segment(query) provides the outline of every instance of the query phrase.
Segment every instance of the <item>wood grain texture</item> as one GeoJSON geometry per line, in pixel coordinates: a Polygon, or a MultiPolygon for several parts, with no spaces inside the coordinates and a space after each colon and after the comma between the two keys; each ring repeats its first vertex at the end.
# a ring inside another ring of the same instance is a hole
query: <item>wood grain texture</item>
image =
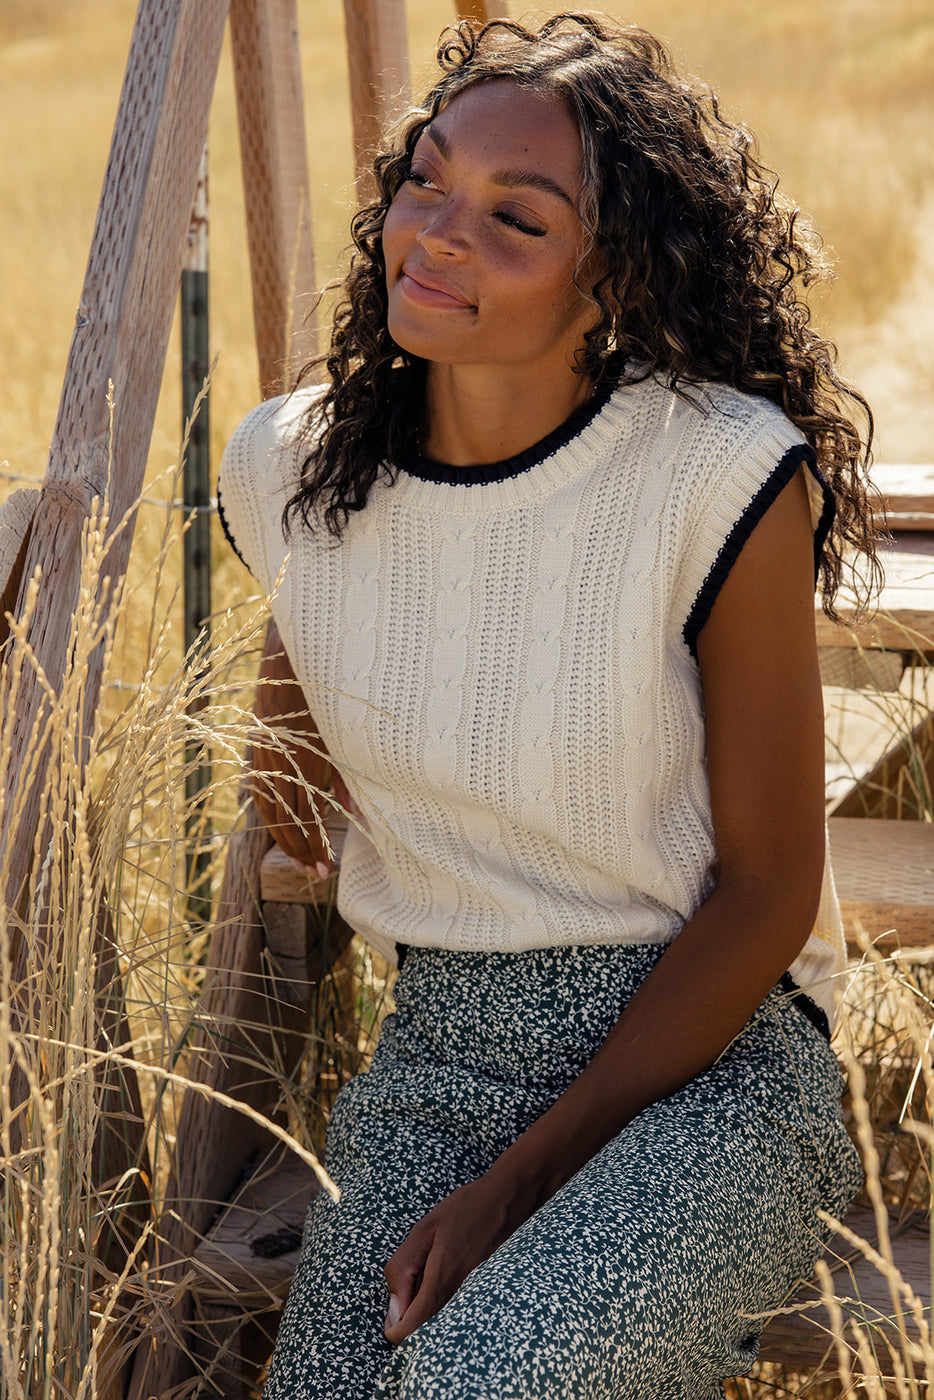
{"type": "MultiPolygon", "coordinates": [[[[893,1319],[894,1307],[888,1281],[879,1269],[836,1235],[829,1243],[825,1256],[846,1323],[863,1324],[879,1359],[882,1375],[891,1375],[891,1363],[887,1343],[891,1343],[899,1357],[904,1355],[893,1319]]],[[[818,1301],[815,1307],[803,1311],[774,1315],[765,1327],[759,1357],[761,1361],[773,1362],[803,1371],[819,1366],[826,1356],[836,1374],[836,1351],[826,1308],[818,1301]]],[[[916,1221],[900,1227],[893,1216],[890,1222],[894,1260],[902,1277],[918,1295],[930,1318],[931,1292],[930,1243],[926,1222],[916,1221]]],[[[845,1223],[861,1238],[878,1245],[878,1234],[872,1210],[859,1207],[848,1214],[845,1223]]],[[[797,1304],[820,1299],[820,1290],[813,1281],[800,1287],[789,1301],[797,1304]]],[[[861,1368],[851,1334],[847,1336],[853,1370],[858,1374],[861,1368]]],[[[916,1339],[917,1331],[909,1321],[909,1335],[916,1339]]]]}
{"type": "Polygon", "coordinates": [[[889,528],[895,531],[915,530],[934,531],[934,464],[914,464],[880,463],[873,466],[871,475],[874,483],[883,497],[889,528]]]}
{"type": "Polygon", "coordinates": [[[849,948],[859,954],[867,938],[881,947],[916,947],[934,944],[934,824],[917,821],[874,820],[860,817],[832,817],[829,823],[832,862],[849,948]]]}
{"type": "Polygon", "coordinates": [[[246,1307],[275,1299],[284,1299],[300,1253],[300,1238],[307,1208],[318,1190],[318,1182],[308,1167],[279,1144],[258,1165],[234,1195],[194,1255],[200,1272],[196,1287],[199,1296],[219,1302],[235,1300],[246,1307]],[[273,1254],[274,1241],[268,1237],[277,1236],[290,1247],[273,1254]]]}
{"type": "Polygon", "coordinates": [[[822,685],[879,692],[897,692],[906,665],[903,654],[875,649],[863,650],[837,646],[819,648],[820,677],[822,685]]]}
{"type": "Polygon", "coordinates": [[[231,0],[230,18],[251,271],[254,315],[261,394],[266,398],[292,388],[299,369],[315,354],[316,340],[312,312],[315,287],[303,97],[295,0],[231,0]]]}
{"type": "Polygon", "coordinates": [[[832,816],[838,818],[885,818],[901,822],[918,820],[924,809],[930,810],[934,787],[934,714],[928,714],[917,723],[909,735],[893,744],[868,772],[861,776],[833,806],[832,816]]]}
{"type": "Polygon", "coordinates": [[[818,645],[822,646],[877,647],[934,658],[934,533],[921,531],[901,532],[879,549],[879,556],[885,571],[885,581],[875,613],[862,621],[855,620],[853,605],[844,594],[838,601],[838,608],[844,625],[832,622],[818,609],[816,616],[818,645]]]}
{"type": "MultiPolygon", "coordinates": [[[[107,494],[112,537],[100,584],[116,592],[124,575],[132,534],[132,508],[141,488],[177,290],[186,230],[221,45],[228,0],[141,0],[137,17],[45,480],[36,511],[18,604],[21,613],[26,583],[38,566],[43,571],[38,603],[29,627],[28,642],[53,691],[60,685],[66,660],[72,615],[78,596],[82,529],[107,494]],[[112,442],[107,388],[112,382],[115,405],[112,442]],[[125,514],[131,519],[127,528],[117,528],[125,514]]],[[[2,895],[15,908],[28,878],[36,832],[46,756],[30,764],[29,789],[12,830],[0,831],[0,846],[10,852],[2,895]]],[[[4,820],[9,823],[13,795],[25,780],[21,758],[43,722],[42,685],[30,674],[18,697],[13,727],[10,787],[4,820]]],[[[88,733],[96,712],[100,680],[99,654],[88,668],[83,728],[88,733]]]]}
{"type": "Polygon", "coordinates": [[[373,159],[382,144],[385,133],[404,112],[411,102],[408,63],[408,49],[404,0],[344,0],[344,8],[354,139],[358,203],[365,204],[376,198],[376,186],[372,171],[373,159]]]}
{"type": "MultiPolygon", "coordinates": [[[[299,868],[275,843],[264,856],[261,871],[261,893],[264,902],[320,905],[325,903],[334,890],[336,878],[332,875],[322,879],[311,867],[299,868]]],[[[327,814],[325,825],[338,867],[347,831],[347,819],[342,812],[332,811],[327,814]]]]}

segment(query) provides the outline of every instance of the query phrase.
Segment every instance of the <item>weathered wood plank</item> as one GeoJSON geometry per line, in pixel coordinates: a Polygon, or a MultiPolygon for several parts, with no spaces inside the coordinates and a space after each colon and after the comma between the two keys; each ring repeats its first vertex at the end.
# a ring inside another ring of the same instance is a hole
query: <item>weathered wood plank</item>
{"type": "Polygon", "coordinates": [[[39,493],[37,489],[13,491],[0,505],[0,648],[9,636],[8,616],[14,613],[20,589],[35,509],[39,493]]]}
{"type": "Polygon", "coordinates": [[[831,857],[849,945],[853,951],[860,951],[860,931],[883,946],[925,946],[934,941],[934,825],[922,822],[833,817],[829,822],[831,857]]]}
{"type": "MultiPolygon", "coordinates": [[[[82,529],[108,492],[112,539],[101,584],[117,589],[125,571],[133,529],[116,527],[135,502],[141,487],[179,279],[184,240],[222,39],[228,0],[141,0],[136,22],[49,460],[23,569],[26,581],[41,566],[42,582],[27,640],[53,690],[63,676],[72,615],[78,595],[82,529]],[[115,407],[111,443],[108,386],[112,382],[115,407]]],[[[16,817],[16,829],[0,832],[0,841],[10,853],[2,894],[11,908],[17,906],[28,876],[37,830],[45,757],[30,765],[29,791],[16,817]]],[[[13,729],[10,788],[3,821],[10,822],[16,788],[26,781],[21,762],[43,713],[42,688],[30,673],[18,697],[13,729]]],[[[100,685],[99,656],[87,674],[84,731],[93,723],[100,685]]]]}
{"type": "MultiPolygon", "coordinates": [[[[851,816],[831,818],[829,825],[834,873],[850,945],[855,952],[861,950],[857,930],[860,925],[871,939],[879,939],[882,945],[921,946],[934,941],[934,826],[927,823],[876,821],[851,816]]],[[[328,894],[329,880],[322,880],[312,872],[301,870],[277,847],[272,845],[261,864],[262,898],[295,905],[321,902],[328,894]]]]}
{"type": "MultiPolygon", "coordinates": [[[[901,1357],[904,1353],[893,1317],[894,1308],[890,1287],[884,1274],[854,1247],[835,1235],[828,1245],[825,1257],[846,1324],[852,1321],[864,1327],[881,1364],[882,1374],[892,1374],[887,1341],[901,1357]]],[[[827,1311],[821,1302],[811,1310],[778,1314],[771,1318],[763,1333],[759,1359],[803,1371],[818,1367],[827,1356],[836,1372],[836,1350],[827,1311]]],[[[931,1292],[930,1245],[927,1223],[919,1220],[900,1228],[894,1218],[889,1222],[894,1261],[901,1276],[920,1298],[930,1320],[931,1292]]],[[[858,1207],[847,1216],[845,1223],[857,1236],[878,1247],[878,1234],[872,1210],[858,1207]]],[[[800,1287],[789,1302],[797,1304],[820,1299],[820,1290],[814,1281],[800,1287]]],[[[860,1363],[851,1335],[846,1335],[853,1371],[859,1373],[860,1363]]],[[[909,1335],[918,1338],[909,1318],[909,1335]]]]}
{"type": "Polygon", "coordinates": [[[908,464],[880,463],[873,466],[871,475],[884,500],[889,528],[893,530],[934,531],[934,464],[908,464]]]}
{"type": "Polygon", "coordinates": [[[315,354],[316,340],[312,311],[315,285],[302,83],[295,0],[231,0],[230,19],[251,271],[255,331],[262,396],[269,397],[291,388],[302,365],[315,354]]]}
{"type": "MultiPolygon", "coordinates": [[[[323,879],[311,868],[299,868],[278,846],[273,845],[265,855],[261,871],[261,894],[264,902],[307,904],[322,904],[332,892],[334,876],[329,876],[323,879]]],[[[329,839],[338,865],[347,831],[347,819],[341,811],[328,813],[326,824],[329,839]]]]}
{"type": "Polygon", "coordinates": [[[880,548],[879,554],[885,570],[885,582],[875,614],[862,621],[854,621],[854,609],[844,594],[838,605],[844,625],[836,624],[825,617],[818,607],[816,616],[818,645],[822,647],[844,646],[881,647],[889,650],[934,656],[934,533],[904,531],[880,548]]]}
{"type": "Polygon", "coordinates": [[[919,721],[912,731],[889,748],[867,773],[863,774],[832,807],[832,816],[836,818],[886,818],[899,821],[917,820],[923,810],[930,810],[934,788],[934,714],[928,714],[919,721]]]}
{"type": "Polygon", "coordinates": [[[404,112],[410,102],[407,37],[404,0],[344,0],[345,23],[353,123],[358,202],[365,205],[376,197],[376,187],[372,172],[373,159],[387,130],[404,112]]]}
{"type": "MultiPolygon", "coordinates": [[[[275,1086],[271,1075],[258,1067],[274,1062],[270,1034],[271,1007],[266,996],[258,880],[260,862],[270,838],[251,803],[244,829],[231,837],[205,980],[187,1073],[192,1080],[238,1098],[265,1113],[275,1107],[275,1086]]],[[[236,1182],[245,1161],[270,1141],[257,1124],[197,1092],[188,1091],[182,1100],[177,1125],[177,1148],[160,1215],[152,1278],[163,1293],[175,1336],[180,1337],[191,1315],[190,1297],[182,1282],[188,1260],[236,1182]]],[[[168,1334],[137,1355],[130,1394],[138,1400],[150,1395],[162,1395],[192,1374],[190,1360],[168,1334]]]]}
{"type": "Polygon", "coordinates": [[[318,1182],[309,1168],[281,1145],[277,1145],[236,1192],[194,1255],[200,1271],[196,1289],[200,1296],[218,1301],[240,1301],[247,1305],[284,1298],[300,1252],[300,1239],[307,1209],[318,1190],[318,1182]]]}

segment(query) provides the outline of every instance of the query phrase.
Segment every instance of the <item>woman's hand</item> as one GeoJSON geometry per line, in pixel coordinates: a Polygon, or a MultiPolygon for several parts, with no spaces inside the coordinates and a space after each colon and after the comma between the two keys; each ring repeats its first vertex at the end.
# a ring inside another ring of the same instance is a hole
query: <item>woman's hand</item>
{"type": "Polygon", "coordinates": [[[493,1167],[492,1171],[458,1189],[444,1199],[416,1224],[385,1266],[384,1273],[390,1293],[390,1306],[384,1329],[387,1339],[395,1346],[438,1312],[453,1296],[469,1273],[486,1259],[533,1213],[535,1203],[508,1189],[493,1167]]]}
{"type": "Polygon", "coordinates": [[[334,868],[322,835],[322,818],[326,803],[323,794],[330,788],[339,804],[349,809],[351,800],[341,779],[333,767],[274,623],[269,623],[254,702],[254,712],[264,725],[278,733],[279,744],[264,742],[262,735],[253,740],[252,753],[252,794],[259,812],[279,847],[294,860],[315,868],[323,878],[334,868]]]}

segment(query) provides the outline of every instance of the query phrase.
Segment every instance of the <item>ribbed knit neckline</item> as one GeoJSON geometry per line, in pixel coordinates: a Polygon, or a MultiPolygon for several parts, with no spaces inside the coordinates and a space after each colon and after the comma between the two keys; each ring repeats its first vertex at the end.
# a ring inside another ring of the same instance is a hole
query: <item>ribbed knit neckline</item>
{"type": "Polygon", "coordinates": [[[497,462],[462,466],[456,466],[419,455],[414,455],[398,466],[408,475],[418,480],[438,485],[467,486],[488,485],[508,480],[528,471],[568,444],[602,411],[613,393],[613,385],[600,387],[589,400],[574,411],[563,423],[532,446],[515,455],[497,462]]]}

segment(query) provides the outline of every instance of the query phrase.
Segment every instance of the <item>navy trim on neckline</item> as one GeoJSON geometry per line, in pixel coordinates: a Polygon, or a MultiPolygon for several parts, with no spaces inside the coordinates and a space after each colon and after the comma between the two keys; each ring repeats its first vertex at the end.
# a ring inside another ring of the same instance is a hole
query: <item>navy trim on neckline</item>
{"type": "Polygon", "coordinates": [[[397,465],[408,475],[420,480],[441,485],[486,485],[504,481],[522,474],[546,459],[565,446],[587,426],[605,406],[614,391],[615,385],[600,387],[591,399],[572,413],[564,422],[538,442],[516,455],[495,463],[461,466],[455,466],[422,456],[416,455],[397,465]]]}
{"type": "Polygon", "coordinates": [[[835,508],[833,493],[817,464],[816,455],[809,444],[799,444],[785,452],[775,469],[746,507],[723,544],[697,596],[684,624],[682,636],[693,658],[697,661],[697,640],[709,616],[715,601],[732,567],[756,526],[801,465],[806,465],[820,486],[823,494],[823,507],[814,534],[814,565],[816,582],[824,546],[834,518],[835,508]]]}

